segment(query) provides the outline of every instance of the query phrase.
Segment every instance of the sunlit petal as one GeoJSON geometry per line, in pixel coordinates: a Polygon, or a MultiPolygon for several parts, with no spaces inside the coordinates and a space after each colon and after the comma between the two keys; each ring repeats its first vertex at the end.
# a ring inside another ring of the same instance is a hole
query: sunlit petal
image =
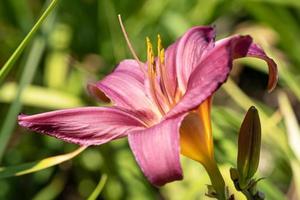
{"type": "Polygon", "coordinates": [[[180,131],[180,135],[181,153],[186,156],[199,162],[204,163],[208,160],[213,160],[214,156],[213,151],[213,144],[210,113],[211,103],[211,99],[210,97],[200,105],[198,109],[191,113],[186,116],[181,125],[180,131]]]}
{"type": "MultiPolygon", "coordinates": [[[[97,92],[103,92],[106,96],[112,100],[114,105],[129,109],[132,109],[141,112],[143,112],[150,116],[154,117],[155,113],[157,112],[156,107],[151,100],[147,95],[145,89],[144,82],[145,80],[143,72],[140,70],[140,66],[138,64],[135,60],[125,60],[120,63],[114,71],[103,79],[94,85],[100,90],[97,92]]],[[[92,92],[99,97],[96,92],[92,92]]]]}
{"type": "MultiPolygon", "coordinates": [[[[175,59],[176,59],[176,68],[177,78],[180,90],[184,92],[186,88],[189,78],[192,72],[199,64],[203,55],[204,55],[206,51],[213,47],[214,38],[216,33],[212,27],[205,27],[197,26],[199,27],[194,27],[190,29],[176,42],[177,44],[175,59]]],[[[170,57],[166,59],[171,59],[170,57]]]]}
{"type": "Polygon", "coordinates": [[[180,151],[179,138],[179,130],[180,124],[184,116],[179,116],[179,117],[163,121],[155,126],[143,130],[130,133],[128,137],[130,146],[136,158],[136,159],[142,170],[152,184],[159,186],[163,185],[168,182],[182,179],[182,172],[180,164],[179,155],[180,151]]]}
{"type": "Polygon", "coordinates": [[[85,108],[80,108],[61,110],[44,113],[28,116],[30,115],[19,115],[19,123],[20,125],[29,129],[35,131],[61,139],[65,141],[87,146],[90,145],[97,145],[105,143],[111,140],[126,136],[128,132],[145,127],[144,124],[139,118],[139,117],[125,110],[121,110],[113,107],[83,107],[85,108]]]}

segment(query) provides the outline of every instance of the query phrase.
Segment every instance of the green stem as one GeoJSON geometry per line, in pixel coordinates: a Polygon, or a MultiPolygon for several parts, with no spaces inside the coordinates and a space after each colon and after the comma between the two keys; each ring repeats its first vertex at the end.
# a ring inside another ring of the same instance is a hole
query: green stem
{"type": "Polygon", "coordinates": [[[243,190],[242,193],[246,196],[247,200],[254,200],[254,198],[251,193],[247,190],[243,190]]]}
{"type": "Polygon", "coordinates": [[[103,189],[107,181],[107,175],[105,174],[103,175],[102,176],[98,184],[95,189],[92,193],[88,198],[87,200],[96,200],[103,189]]]}
{"type": "Polygon", "coordinates": [[[221,173],[215,161],[214,160],[210,162],[205,164],[204,166],[206,170],[207,171],[211,181],[211,183],[217,194],[218,199],[221,200],[226,200],[225,187],[225,182],[221,173]]]}

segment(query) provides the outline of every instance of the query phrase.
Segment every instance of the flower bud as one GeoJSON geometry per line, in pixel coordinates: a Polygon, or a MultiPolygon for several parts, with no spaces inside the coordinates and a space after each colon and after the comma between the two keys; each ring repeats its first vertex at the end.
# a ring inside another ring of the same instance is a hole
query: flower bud
{"type": "Polygon", "coordinates": [[[238,150],[237,167],[239,175],[239,185],[242,189],[247,186],[248,183],[251,179],[257,170],[259,162],[261,143],[261,126],[259,117],[257,109],[253,106],[249,108],[249,109],[245,117],[240,129],[238,141],[238,150]]]}

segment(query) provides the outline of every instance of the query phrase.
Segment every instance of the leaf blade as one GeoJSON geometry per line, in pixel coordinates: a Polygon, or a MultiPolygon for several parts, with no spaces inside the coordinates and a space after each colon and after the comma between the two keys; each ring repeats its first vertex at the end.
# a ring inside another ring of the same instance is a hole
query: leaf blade
{"type": "Polygon", "coordinates": [[[30,31],[25,37],[23,40],[4,65],[0,70],[0,85],[1,85],[8,73],[12,68],[14,64],[23,51],[27,44],[30,42],[34,35],[40,27],[47,17],[55,7],[57,4],[58,0],[53,0],[42,14],[30,31]]]}
{"type": "Polygon", "coordinates": [[[6,167],[0,168],[0,179],[15,176],[19,176],[31,173],[45,169],[61,163],[71,159],[73,158],[83,151],[86,147],[80,147],[74,151],[69,153],[51,157],[46,158],[39,161],[17,165],[18,166],[6,167]]]}

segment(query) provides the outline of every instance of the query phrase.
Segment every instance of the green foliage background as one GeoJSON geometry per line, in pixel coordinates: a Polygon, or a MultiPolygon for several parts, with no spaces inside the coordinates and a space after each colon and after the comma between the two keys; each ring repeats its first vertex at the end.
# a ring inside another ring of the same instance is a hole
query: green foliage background
{"type": "MultiPolygon", "coordinates": [[[[162,36],[164,45],[167,46],[191,26],[200,25],[215,25],[218,39],[234,34],[250,34],[278,64],[280,77],[278,86],[272,94],[266,93],[267,76],[265,63],[252,59],[243,59],[236,62],[231,78],[215,95],[212,118],[216,152],[216,157],[229,184],[229,167],[235,166],[236,161],[237,133],[246,110],[253,104],[258,108],[261,116],[263,132],[263,143],[260,166],[257,177],[266,177],[259,185],[260,189],[265,192],[267,199],[300,199],[300,130],[297,122],[300,116],[299,108],[300,92],[300,1],[295,0],[152,0],[59,0],[55,8],[27,46],[6,77],[2,76],[3,80],[0,84],[0,166],[13,166],[72,151],[77,146],[35,133],[30,133],[16,124],[17,113],[33,114],[58,109],[99,104],[86,93],[86,84],[100,79],[112,70],[118,62],[131,56],[121,32],[116,15],[121,14],[132,42],[139,56],[144,60],[145,56],[145,36],[155,39],[158,33],[162,36]]],[[[108,180],[98,199],[118,200],[151,199],[205,199],[206,186],[209,182],[207,174],[199,164],[182,157],[182,161],[185,177],[184,181],[171,183],[161,188],[155,188],[149,184],[141,173],[129,149],[126,138],[100,146],[89,148],[73,159],[54,167],[39,172],[18,177],[13,177],[0,180],[0,199],[33,199],[37,200],[64,199],[85,199],[93,192],[102,175],[107,174],[108,180]]],[[[41,0],[0,0],[0,66],[3,66],[32,27],[50,2],[41,0]]]]}

